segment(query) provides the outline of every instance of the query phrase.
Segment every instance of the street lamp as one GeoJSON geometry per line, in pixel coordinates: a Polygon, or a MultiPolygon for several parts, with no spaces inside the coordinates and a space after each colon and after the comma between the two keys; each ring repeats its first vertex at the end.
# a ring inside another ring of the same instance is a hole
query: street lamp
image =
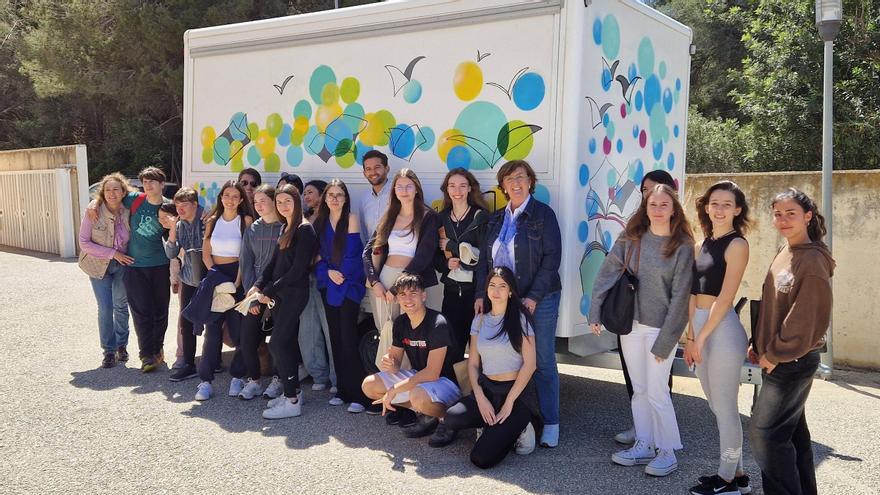
{"type": "MultiPolygon", "coordinates": [[[[824,42],[824,66],[822,168],[822,208],[827,230],[826,243],[832,249],[832,226],[833,222],[832,193],[833,147],[833,42],[839,32],[842,23],[843,13],[842,0],[816,0],[816,23],[820,36],[824,42]]],[[[832,325],[829,324],[826,340],[827,344],[826,352],[822,354],[822,361],[819,372],[822,377],[827,379],[831,374],[833,367],[833,338],[832,325]]]]}

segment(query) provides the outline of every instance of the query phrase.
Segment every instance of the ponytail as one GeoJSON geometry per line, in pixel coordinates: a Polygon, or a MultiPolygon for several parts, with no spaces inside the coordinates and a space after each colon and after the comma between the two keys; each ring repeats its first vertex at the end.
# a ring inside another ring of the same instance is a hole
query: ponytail
{"type": "Polygon", "coordinates": [[[815,242],[822,241],[827,232],[824,216],[820,212],[814,201],[801,190],[791,187],[776,195],[771,203],[771,207],[775,205],[778,201],[792,200],[798,203],[805,213],[809,212],[813,214],[807,228],[807,232],[811,241],[815,242]]]}

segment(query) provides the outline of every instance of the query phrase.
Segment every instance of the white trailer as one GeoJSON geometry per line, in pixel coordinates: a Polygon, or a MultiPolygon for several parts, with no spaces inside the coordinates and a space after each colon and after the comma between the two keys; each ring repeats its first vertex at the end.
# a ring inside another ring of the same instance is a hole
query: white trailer
{"type": "Polygon", "coordinates": [[[307,179],[340,177],[356,195],[365,191],[360,158],[371,148],[388,154],[393,171],[406,166],[418,172],[430,201],[440,198],[439,185],[448,169],[462,165],[476,174],[492,207],[503,207],[504,199],[495,186],[495,169],[509,159],[527,159],[540,179],[535,196],[557,210],[565,248],[561,268],[563,290],[557,334],[560,352],[573,356],[599,356],[617,346],[613,335],[591,336],[586,321],[593,279],[611,245],[640,200],[639,182],[650,169],[667,169],[680,183],[684,180],[691,39],[691,29],[634,0],[415,0],[395,1],[324,12],[187,31],[185,35],[184,185],[194,185],[205,204],[214,202],[219,185],[244,167],[256,167],[270,183],[286,170],[307,179]]]}

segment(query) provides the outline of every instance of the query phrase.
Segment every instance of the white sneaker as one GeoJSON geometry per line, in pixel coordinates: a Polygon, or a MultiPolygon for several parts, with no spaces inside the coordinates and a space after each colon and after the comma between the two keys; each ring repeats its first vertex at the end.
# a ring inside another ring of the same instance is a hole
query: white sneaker
{"type": "Polygon", "coordinates": [[[335,395],[336,394],[338,393],[338,390],[336,386],[331,386],[329,390],[330,393],[335,395]]]}
{"type": "Polygon", "coordinates": [[[364,412],[366,408],[362,405],[360,403],[352,402],[347,409],[347,412],[354,414],[356,414],[364,412]]]}
{"type": "Polygon", "coordinates": [[[534,428],[531,422],[526,425],[526,427],[518,438],[515,444],[515,450],[516,454],[523,455],[531,454],[535,450],[536,444],[536,436],[534,428]]]}
{"type": "Polygon", "coordinates": [[[249,379],[247,383],[241,390],[238,395],[238,397],[244,400],[251,400],[256,397],[262,394],[263,390],[259,382],[249,379]]]}
{"type": "Polygon", "coordinates": [[[677,470],[677,460],[673,450],[671,449],[660,449],[655,457],[648,464],[645,469],[645,473],[654,476],[660,477],[665,476],[677,470]]]}
{"type": "Polygon", "coordinates": [[[618,443],[625,445],[632,445],[635,441],[635,431],[634,426],[628,429],[619,433],[614,436],[614,440],[618,443]]]}
{"type": "Polygon", "coordinates": [[[263,411],[262,416],[266,419],[280,419],[301,416],[301,404],[298,400],[295,404],[286,398],[284,400],[272,407],[263,411]]]}
{"type": "Polygon", "coordinates": [[[303,364],[299,364],[298,369],[299,381],[301,382],[303,381],[310,376],[307,370],[303,364]]]}
{"type": "Polygon", "coordinates": [[[650,446],[649,442],[642,440],[638,440],[631,448],[618,452],[614,453],[611,458],[614,463],[625,466],[643,465],[651,462],[655,457],[655,452],[650,446]]]}
{"type": "Polygon", "coordinates": [[[274,399],[282,395],[283,389],[281,382],[279,377],[274,376],[269,384],[263,393],[263,396],[269,399],[274,399]]]}
{"type": "Polygon", "coordinates": [[[341,398],[334,396],[327,402],[332,406],[339,406],[344,404],[344,402],[341,398]]]}
{"type": "Polygon", "coordinates": [[[245,384],[244,380],[240,378],[235,378],[233,377],[230,382],[228,393],[229,396],[234,397],[238,396],[241,392],[245,384]]]}
{"type": "MultiPolygon", "coordinates": [[[[287,397],[282,394],[275,398],[267,402],[267,408],[273,408],[287,400],[287,397]]],[[[303,404],[303,394],[301,389],[297,395],[297,399],[299,404],[303,404]]]]}
{"type": "Polygon", "coordinates": [[[319,383],[313,383],[312,387],[311,388],[312,391],[322,391],[327,389],[327,384],[319,383]]]}
{"type": "Polygon", "coordinates": [[[204,401],[210,399],[213,395],[213,390],[212,386],[210,382],[202,382],[197,386],[197,391],[195,395],[195,400],[200,401],[204,401]]]}

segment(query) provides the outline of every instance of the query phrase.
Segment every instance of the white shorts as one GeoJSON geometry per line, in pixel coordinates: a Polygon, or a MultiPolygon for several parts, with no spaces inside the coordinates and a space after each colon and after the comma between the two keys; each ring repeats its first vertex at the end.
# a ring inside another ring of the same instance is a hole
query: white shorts
{"type": "MultiPolygon", "coordinates": [[[[452,381],[445,377],[442,377],[437,380],[418,384],[417,387],[422,388],[429,396],[433,402],[442,404],[447,407],[451,407],[460,399],[461,393],[459,387],[452,381]]],[[[396,373],[380,372],[378,374],[387,390],[391,388],[396,384],[413,376],[418,372],[415,370],[408,369],[404,370],[400,370],[396,373]]],[[[397,394],[392,402],[394,404],[401,404],[409,401],[410,391],[397,394]]]]}

